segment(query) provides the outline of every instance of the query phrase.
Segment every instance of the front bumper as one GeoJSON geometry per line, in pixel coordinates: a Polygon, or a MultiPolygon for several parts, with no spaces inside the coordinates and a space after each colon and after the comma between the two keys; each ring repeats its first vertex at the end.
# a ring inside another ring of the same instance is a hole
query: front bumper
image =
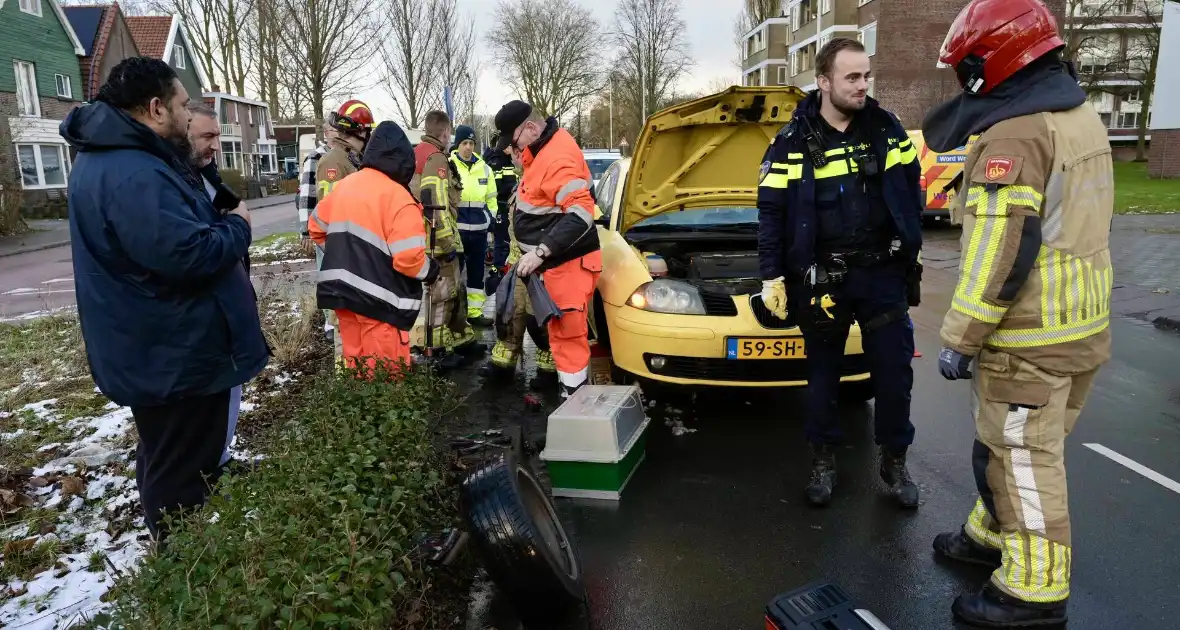
{"type": "MultiPolygon", "coordinates": [[[[712,316],[678,315],[648,312],[628,306],[603,305],[609,330],[613,362],[618,368],[637,376],[673,384],[737,387],[800,387],[808,383],[805,358],[750,360],[726,359],[726,341],[727,337],[756,337],[770,339],[803,339],[799,328],[769,329],[759,324],[747,296],[736,296],[734,300],[738,311],[736,316],[712,316]]],[[[841,381],[861,381],[869,378],[867,363],[862,351],[859,327],[854,326],[845,347],[846,360],[841,371],[841,381]]]]}

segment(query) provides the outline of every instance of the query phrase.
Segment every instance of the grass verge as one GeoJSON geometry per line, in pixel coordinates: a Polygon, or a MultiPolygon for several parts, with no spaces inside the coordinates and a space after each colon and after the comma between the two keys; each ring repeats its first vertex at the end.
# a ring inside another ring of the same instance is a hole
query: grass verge
{"type": "Polygon", "coordinates": [[[253,242],[249,251],[252,265],[261,265],[278,262],[315,258],[302,251],[300,246],[301,238],[296,232],[282,232],[263,237],[253,242]]]}
{"type": "Polygon", "coordinates": [[[1180,179],[1152,179],[1147,176],[1147,162],[1114,162],[1115,184],[1115,214],[1158,214],[1180,212],[1180,179]]]}
{"type": "Polygon", "coordinates": [[[414,617],[419,628],[448,628],[457,622],[455,611],[431,607],[436,579],[417,550],[424,536],[456,524],[454,486],[447,481],[447,461],[434,439],[438,422],[457,405],[451,385],[415,369],[399,383],[320,374],[303,394],[299,414],[277,430],[265,466],[247,476],[224,479],[205,510],[176,524],[165,552],[149,558],[140,571],[124,583],[112,617],[117,628],[221,627],[385,628],[414,617]]]}

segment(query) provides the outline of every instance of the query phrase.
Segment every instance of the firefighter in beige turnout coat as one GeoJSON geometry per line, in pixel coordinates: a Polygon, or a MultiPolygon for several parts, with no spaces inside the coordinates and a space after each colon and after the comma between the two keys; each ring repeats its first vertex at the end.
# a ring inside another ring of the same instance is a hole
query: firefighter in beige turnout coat
{"type": "Polygon", "coordinates": [[[1113,209],[1113,172],[1107,131],[1059,53],[1062,44],[1052,16],[1038,0],[972,0],[956,20],[941,51],[941,63],[956,69],[966,93],[930,112],[923,128],[933,150],[941,152],[962,144],[970,134],[983,132],[966,160],[963,193],[953,209],[963,226],[959,279],[941,330],[940,372],[948,379],[973,378],[971,409],[976,429],[972,463],[980,495],[961,530],[938,536],[935,550],[951,558],[997,567],[982,591],[959,597],[952,608],[957,617],[976,626],[1017,627],[1064,622],[1070,589],[1072,544],[1064,461],[1065,440],[1074,427],[1100,366],[1110,358],[1109,308],[1113,275],[1108,241],[1113,209]]]}

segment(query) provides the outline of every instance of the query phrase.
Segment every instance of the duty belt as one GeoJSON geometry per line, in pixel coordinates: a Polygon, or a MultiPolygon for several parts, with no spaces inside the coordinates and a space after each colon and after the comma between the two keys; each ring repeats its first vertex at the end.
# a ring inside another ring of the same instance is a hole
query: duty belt
{"type": "Polygon", "coordinates": [[[818,256],[822,264],[849,267],[864,267],[877,265],[892,260],[893,256],[892,252],[887,251],[862,251],[826,254],[818,256]]]}

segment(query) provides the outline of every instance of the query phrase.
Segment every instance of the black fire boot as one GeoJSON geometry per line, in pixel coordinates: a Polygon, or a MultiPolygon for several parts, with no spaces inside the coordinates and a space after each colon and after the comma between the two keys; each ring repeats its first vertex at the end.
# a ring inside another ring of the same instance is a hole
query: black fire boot
{"type": "Polygon", "coordinates": [[[965,530],[961,529],[956,532],[946,532],[938,535],[934,540],[933,547],[936,553],[948,558],[962,562],[981,565],[993,569],[1000,567],[1002,560],[1002,552],[998,549],[993,549],[980,544],[966,534],[965,530]]]}
{"type": "Polygon", "coordinates": [[[901,506],[907,508],[917,508],[919,503],[919,489],[910,476],[906,464],[906,450],[891,451],[882,447],[880,454],[880,477],[890,488],[893,495],[901,506]]]}
{"type": "Polygon", "coordinates": [[[835,465],[835,455],[832,445],[818,445],[812,444],[813,464],[809,484],[805,491],[808,502],[814,506],[825,506],[830,503],[837,476],[835,465]]]}
{"type": "Polygon", "coordinates": [[[1020,628],[1064,625],[1067,619],[1067,600],[1049,603],[1036,603],[1022,601],[1003,593],[989,581],[979,592],[958,596],[951,607],[954,616],[971,626],[990,628],[1020,628]]]}

